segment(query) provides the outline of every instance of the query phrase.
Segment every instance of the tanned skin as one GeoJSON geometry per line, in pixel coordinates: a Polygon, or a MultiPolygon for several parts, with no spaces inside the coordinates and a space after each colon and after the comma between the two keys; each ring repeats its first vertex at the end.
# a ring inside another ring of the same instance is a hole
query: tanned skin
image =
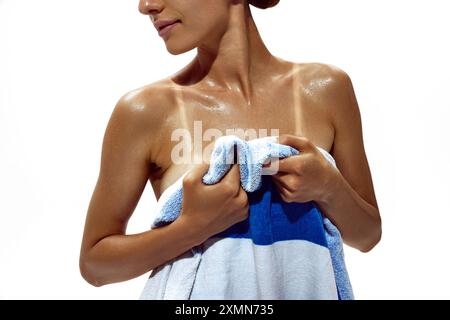
{"type": "MultiPolygon", "coordinates": [[[[363,252],[370,251],[381,239],[381,221],[368,162],[364,148],[360,113],[350,77],[342,70],[332,65],[323,63],[297,63],[284,60],[271,54],[263,43],[246,0],[146,0],[139,1],[139,12],[150,17],[153,23],[164,19],[180,19],[179,23],[168,33],[162,37],[168,51],[175,55],[196,49],[198,53],[191,62],[176,74],[124,94],[118,101],[112,113],[103,140],[100,171],[87,213],[80,254],[80,271],[85,280],[97,286],[128,280],[142,275],[187,251],[217,233],[248,217],[248,198],[240,183],[238,166],[234,165],[221,181],[214,185],[205,185],[200,181],[208,168],[208,158],[196,163],[175,164],[171,157],[172,149],[180,141],[171,141],[173,130],[181,128],[188,129],[193,137],[194,121],[201,121],[203,131],[213,128],[220,130],[224,136],[229,128],[243,128],[266,129],[269,134],[271,129],[279,129],[279,143],[290,145],[301,151],[300,155],[279,161],[279,172],[272,178],[284,200],[288,202],[315,201],[339,229],[346,244],[363,252]],[[137,234],[126,234],[127,223],[149,181],[157,198],[186,171],[190,171],[183,179],[183,207],[180,217],[171,224],[137,234]],[[321,155],[316,147],[321,147],[333,156],[339,170],[335,170],[321,155]]],[[[288,41],[300,41],[295,32],[288,41]]],[[[204,149],[214,141],[202,141],[204,149]]],[[[191,159],[202,156],[193,150],[191,159]]]]}

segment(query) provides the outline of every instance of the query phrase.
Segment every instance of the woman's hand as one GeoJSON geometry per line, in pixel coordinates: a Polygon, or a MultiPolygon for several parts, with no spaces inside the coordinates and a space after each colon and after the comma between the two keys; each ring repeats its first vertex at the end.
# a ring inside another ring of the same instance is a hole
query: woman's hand
{"type": "Polygon", "coordinates": [[[273,161],[272,166],[278,165],[278,172],[273,175],[273,180],[282,198],[286,202],[293,202],[324,201],[327,197],[338,185],[338,172],[328,160],[324,157],[319,149],[310,141],[306,138],[292,135],[282,135],[278,138],[280,144],[288,145],[298,150],[300,154],[281,159],[277,159],[273,161]]]}
{"type": "Polygon", "coordinates": [[[202,182],[202,178],[209,168],[208,162],[194,166],[183,179],[183,188],[182,211],[179,218],[187,223],[191,229],[197,230],[201,239],[200,244],[212,236],[227,229],[233,225],[248,218],[249,212],[249,205],[247,193],[241,186],[240,178],[239,165],[234,164],[222,179],[217,184],[207,185],[202,182]]]}

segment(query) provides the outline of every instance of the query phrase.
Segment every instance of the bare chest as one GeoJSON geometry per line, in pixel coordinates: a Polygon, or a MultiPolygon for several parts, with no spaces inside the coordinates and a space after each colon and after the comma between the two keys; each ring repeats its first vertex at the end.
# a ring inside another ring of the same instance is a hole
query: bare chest
{"type": "Polygon", "coordinates": [[[247,140],[269,136],[289,134],[307,137],[316,145],[328,151],[333,147],[334,130],[327,112],[326,107],[307,97],[287,91],[283,92],[263,90],[256,94],[251,104],[223,93],[203,94],[185,92],[177,96],[168,117],[162,120],[161,139],[155,154],[156,164],[159,168],[159,174],[152,176],[150,180],[157,198],[174,182],[200,159],[209,158],[212,151],[215,139],[220,136],[233,134],[247,140]]]}

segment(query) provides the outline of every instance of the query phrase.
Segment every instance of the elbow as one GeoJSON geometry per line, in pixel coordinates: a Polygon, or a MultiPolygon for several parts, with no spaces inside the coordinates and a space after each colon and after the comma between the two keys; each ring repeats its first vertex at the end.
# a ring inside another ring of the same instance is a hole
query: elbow
{"type": "Polygon", "coordinates": [[[381,218],[378,216],[376,219],[375,223],[374,223],[359,247],[358,246],[358,250],[364,253],[367,253],[371,251],[380,241],[382,237],[382,227],[381,218]]]}
{"type": "Polygon", "coordinates": [[[79,263],[79,267],[80,273],[83,279],[91,285],[95,287],[100,287],[104,285],[105,284],[102,280],[102,279],[95,270],[95,266],[94,268],[92,261],[91,263],[87,258],[82,255],[80,255],[79,263]]]}

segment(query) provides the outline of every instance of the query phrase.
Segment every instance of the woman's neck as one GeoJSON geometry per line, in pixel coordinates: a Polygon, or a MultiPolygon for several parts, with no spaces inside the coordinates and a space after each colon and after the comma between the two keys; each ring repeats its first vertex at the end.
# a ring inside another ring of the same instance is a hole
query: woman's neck
{"type": "Polygon", "coordinates": [[[242,95],[249,104],[254,94],[254,86],[257,82],[268,71],[268,67],[273,63],[275,58],[268,50],[262,40],[250,12],[249,7],[243,2],[231,5],[230,17],[228,27],[220,39],[213,43],[206,44],[202,45],[197,48],[197,55],[193,62],[193,71],[200,80],[197,85],[208,88],[216,88],[234,91],[242,95]]]}

